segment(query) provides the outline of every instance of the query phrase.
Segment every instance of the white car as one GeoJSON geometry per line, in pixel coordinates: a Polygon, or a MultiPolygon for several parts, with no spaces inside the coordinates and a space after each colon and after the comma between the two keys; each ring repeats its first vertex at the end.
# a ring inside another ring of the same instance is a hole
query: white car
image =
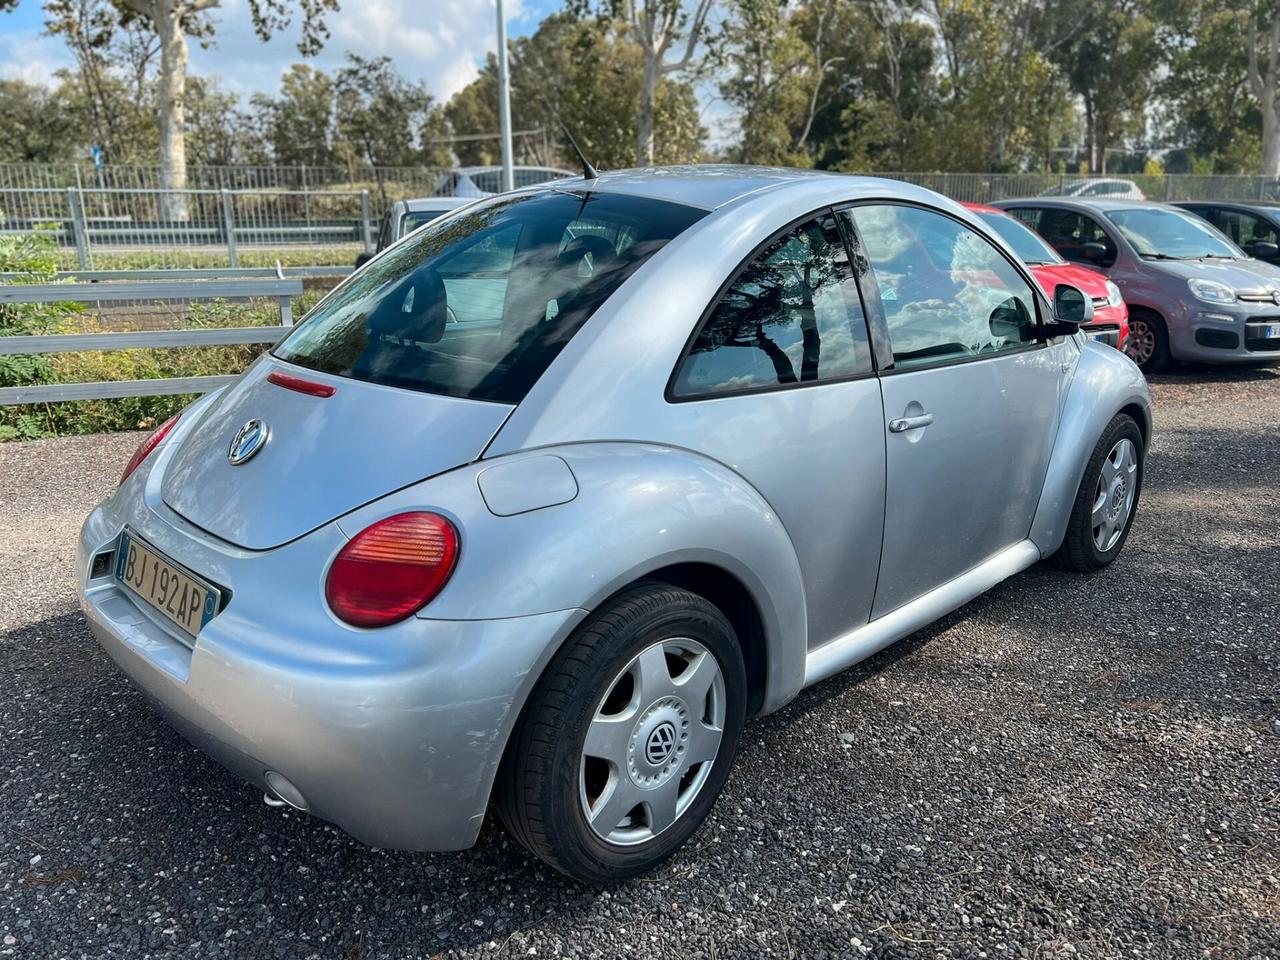
{"type": "MultiPolygon", "coordinates": [[[[435,192],[436,197],[452,196],[471,199],[485,197],[501,192],[501,166],[476,166],[460,168],[449,172],[442,179],[435,192]]],[[[574,172],[558,168],[535,166],[514,166],[514,188],[518,189],[558,179],[577,176],[574,172]]]]}
{"type": "Polygon", "coordinates": [[[1097,198],[1145,200],[1146,196],[1136,183],[1127,179],[1090,178],[1057,185],[1043,192],[1040,196],[1058,196],[1082,198],[1097,198]]]}

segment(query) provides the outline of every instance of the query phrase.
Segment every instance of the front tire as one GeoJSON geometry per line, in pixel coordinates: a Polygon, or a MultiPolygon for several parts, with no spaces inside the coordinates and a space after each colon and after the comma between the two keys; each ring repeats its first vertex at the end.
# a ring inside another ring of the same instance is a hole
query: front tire
{"type": "Polygon", "coordinates": [[[1073,507],[1064,542],[1056,557],[1062,567],[1079,572],[1093,572],[1111,564],[1120,553],[1126,541],[1136,514],[1144,474],[1145,450],[1142,434],[1136,422],[1126,414],[1118,414],[1108,425],[1098,442],[1088,463],[1073,507]]]}
{"type": "Polygon", "coordinates": [[[735,756],[744,720],[747,688],[743,656],[733,629],[719,609],[697,594],[651,581],[627,590],[589,618],[562,647],[535,689],[507,748],[499,792],[499,812],[508,830],[528,850],[558,870],[584,882],[615,882],[651,870],[676,852],[701,825],[723,786],[735,756]]]}

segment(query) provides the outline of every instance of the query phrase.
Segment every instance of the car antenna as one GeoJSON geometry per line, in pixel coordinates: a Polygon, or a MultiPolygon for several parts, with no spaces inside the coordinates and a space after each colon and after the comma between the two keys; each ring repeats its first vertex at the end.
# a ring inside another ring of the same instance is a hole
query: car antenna
{"type": "Polygon", "coordinates": [[[581,163],[584,179],[594,180],[599,178],[599,173],[587,158],[572,135],[567,126],[557,115],[556,120],[569,143],[581,163]]]}

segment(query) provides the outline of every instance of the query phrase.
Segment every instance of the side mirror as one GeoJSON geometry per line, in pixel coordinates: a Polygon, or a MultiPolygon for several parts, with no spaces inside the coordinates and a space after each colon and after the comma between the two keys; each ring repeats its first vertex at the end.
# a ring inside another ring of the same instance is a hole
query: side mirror
{"type": "Polygon", "coordinates": [[[1019,343],[1029,342],[1035,339],[1035,323],[1022,301],[1015,297],[1011,297],[995,308],[988,319],[991,335],[1006,342],[1019,343]]]}
{"type": "Polygon", "coordinates": [[[1266,241],[1256,241],[1245,246],[1244,249],[1251,257],[1261,260],[1270,261],[1276,259],[1280,254],[1280,246],[1275,243],[1266,241]]]}
{"type": "Polygon", "coordinates": [[[1107,250],[1105,244],[1090,241],[1083,244],[1080,249],[1080,254],[1084,259],[1094,263],[1099,263],[1105,260],[1107,256],[1107,250]]]}
{"type": "Polygon", "coordinates": [[[1076,287],[1066,284],[1059,284],[1055,287],[1053,302],[1053,319],[1045,328],[1046,338],[1071,335],[1077,332],[1079,327],[1093,321],[1093,309],[1092,300],[1076,287]]]}
{"type": "Polygon", "coordinates": [[[355,268],[358,269],[371,260],[374,255],[370,253],[361,252],[357,257],[354,264],[355,268]]]}

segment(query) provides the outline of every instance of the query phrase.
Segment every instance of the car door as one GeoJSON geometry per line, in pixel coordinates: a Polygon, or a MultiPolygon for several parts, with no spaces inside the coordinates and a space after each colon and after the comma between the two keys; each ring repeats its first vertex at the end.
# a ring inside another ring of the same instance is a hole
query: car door
{"type": "Polygon", "coordinates": [[[886,508],[881,561],[872,617],[886,614],[1028,537],[1053,444],[1066,374],[1079,352],[1068,340],[1045,343],[1038,339],[1038,325],[1045,306],[1031,279],[977,231],[941,212],[908,205],[879,203],[853,206],[845,212],[854,227],[855,241],[871,267],[865,294],[874,337],[887,341],[889,360],[879,372],[886,432],[886,508]]]}

